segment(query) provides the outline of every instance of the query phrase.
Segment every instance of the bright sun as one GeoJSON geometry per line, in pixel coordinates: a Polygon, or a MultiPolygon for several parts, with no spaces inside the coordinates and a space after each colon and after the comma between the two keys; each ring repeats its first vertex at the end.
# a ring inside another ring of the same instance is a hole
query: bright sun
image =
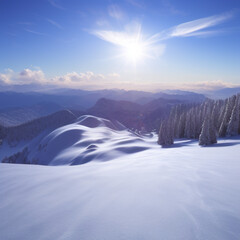
{"type": "Polygon", "coordinates": [[[123,52],[124,50],[124,55],[127,60],[135,63],[143,59],[145,54],[145,48],[143,43],[134,41],[129,43],[125,46],[124,45],[123,52]]]}
{"type": "Polygon", "coordinates": [[[157,58],[163,54],[165,48],[165,44],[159,44],[160,34],[156,34],[152,36],[143,35],[141,29],[141,25],[137,23],[133,23],[125,27],[125,31],[96,31],[92,33],[97,36],[101,39],[111,43],[118,47],[116,49],[116,55],[112,58],[120,58],[126,63],[130,65],[132,64],[136,66],[139,62],[143,63],[145,60],[157,58]]]}
{"type": "Polygon", "coordinates": [[[144,42],[138,41],[130,41],[132,42],[127,42],[129,43],[125,45],[123,49],[123,54],[126,59],[131,62],[136,63],[144,59],[144,58],[146,54],[146,49],[143,43],[144,42]]]}

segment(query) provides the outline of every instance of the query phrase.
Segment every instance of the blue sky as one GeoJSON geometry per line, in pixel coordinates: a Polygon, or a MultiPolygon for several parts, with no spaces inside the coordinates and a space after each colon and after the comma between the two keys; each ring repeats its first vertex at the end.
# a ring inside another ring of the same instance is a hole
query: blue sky
{"type": "Polygon", "coordinates": [[[0,82],[4,84],[26,84],[31,83],[52,84],[69,87],[96,88],[112,88],[117,87],[129,89],[141,89],[154,90],[162,88],[209,88],[240,85],[240,3],[236,0],[191,1],[187,0],[124,0],[120,1],[106,0],[90,0],[86,1],[68,0],[0,0],[0,82]]]}

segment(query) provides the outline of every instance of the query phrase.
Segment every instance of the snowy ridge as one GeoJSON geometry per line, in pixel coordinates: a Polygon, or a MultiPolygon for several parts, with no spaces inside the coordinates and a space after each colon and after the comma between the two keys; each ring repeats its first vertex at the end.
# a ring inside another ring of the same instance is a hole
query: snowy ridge
{"type": "Polygon", "coordinates": [[[24,159],[24,163],[47,165],[72,165],[83,164],[92,161],[104,161],[116,159],[124,155],[143,151],[153,147],[158,147],[150,143],[148,138],[144,138],[130,131],[117,121],[110,121],[106,119],[87,115],[85,115],[78,118],[76,122],[71,124],[66,125],[55,130],[43,137],[41,141],[36,144],[29,143],[23,154],[18,155],[15,160],[12,158],[5,158],[2,162],[13,162],[22,163],[20,157],[24,159]],[[27,157],[26,152],[28,152],[27,157]]]}
{"type": "Polygon", "coordinates": [[[78,118],[77,124],[92,128],[95,128],[101,126],[110,128],[114,130],[125,130],[127,129],[124,125],[117,121],[111,121],[104,118],[101,118],[89,115],[85,115],[78,118]]]}

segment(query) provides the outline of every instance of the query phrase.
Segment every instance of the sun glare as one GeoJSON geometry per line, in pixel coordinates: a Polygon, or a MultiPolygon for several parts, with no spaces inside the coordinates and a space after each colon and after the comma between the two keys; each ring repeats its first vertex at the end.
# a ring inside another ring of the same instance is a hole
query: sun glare
{"type": "Polygon", "coordinates": [[[143,60],[145,53],[145,48],[143,43],[139,42],[131,42],[124,47],[123,52],[124,50],[124,55],[127,60],[135,63],[141,60],[143,60]]]}

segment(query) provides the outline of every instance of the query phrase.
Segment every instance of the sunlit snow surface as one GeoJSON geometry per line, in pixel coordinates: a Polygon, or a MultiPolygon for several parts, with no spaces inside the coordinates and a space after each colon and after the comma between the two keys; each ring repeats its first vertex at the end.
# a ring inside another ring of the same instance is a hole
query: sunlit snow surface
{"type": "MultiPolygon", "coordinates": [[[[162,148],[157,145],[155,138],[138,141],[138,136],[130,136],[126,129],[118,133],[111,134],[118,134],[114,141],[104,145],[104,151],[111,151],[111,147],[121,145],[121,134],[123,140],[136,138],[135,146],[146,147],[141,151],[132,151],[126,155],[117,150],[114,154],[118,153],[118,157],[113,160],[104,161],[94,160],[82,165],[70,166],[49,166],[10,164],[0,164],[0,239],[18,239],[35,240],[50,239],[111,240],[159,240],[163,239],[190,240],[198,239],[205,240],[223,240],[240,239],[240,138],[235,138],[224,140],[220,140],[218,144],[211,147],[199,147],[196,141],[179,141],[171,148],[162,148]]],[[[99,126],[94,130],[102,132],[104,128],[99,126]]],[[[135,143],[131,140],[130,145],[135,143]]]]}

